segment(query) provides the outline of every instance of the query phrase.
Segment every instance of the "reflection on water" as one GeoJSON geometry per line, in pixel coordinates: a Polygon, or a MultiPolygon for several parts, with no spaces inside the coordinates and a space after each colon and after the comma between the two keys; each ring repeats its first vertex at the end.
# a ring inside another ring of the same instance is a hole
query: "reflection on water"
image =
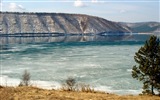
{"type": "Polygon", "coordinates": [[[23,36],[13,36],[15,35],[9,36],[1,35],[0,38],[0,44],[5,44],[22,43],[36,43],[53,42],[80,42],[97,41],[144,41],[149,38],[150,35],[142,34],[143,35],[136,34],[134,35],[68,35],[52,36],[51,35],[45,36],[47,35],[43,36],[25,36],[27,35],[23,36]]]}

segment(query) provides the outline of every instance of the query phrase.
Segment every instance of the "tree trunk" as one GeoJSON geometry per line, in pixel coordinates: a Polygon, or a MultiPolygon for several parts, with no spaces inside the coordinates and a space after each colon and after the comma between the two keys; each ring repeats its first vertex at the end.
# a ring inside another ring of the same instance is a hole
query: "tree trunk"
{"type": "Polygon", "coordinates": [[[152,90],[154,90],[153,85],[151,85],[151,89],[152,95],[154,95],[154,91],[152,90]]]}

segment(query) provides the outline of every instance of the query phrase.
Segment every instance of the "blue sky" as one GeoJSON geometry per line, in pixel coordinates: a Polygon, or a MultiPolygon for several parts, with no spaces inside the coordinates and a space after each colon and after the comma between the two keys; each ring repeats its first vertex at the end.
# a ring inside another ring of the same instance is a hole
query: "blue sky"
{"type": "Polygon", "coordinates": [[[69,13],[84,14],[101,17],[112,21],[123,22],[138,22],[151,21],[155,21],[160,22],[160,0],[1,0],[1,5],[0,3],[1,9],[1,11],[7,11],[26,12],[46,12],[65,13],[69,13]]]}

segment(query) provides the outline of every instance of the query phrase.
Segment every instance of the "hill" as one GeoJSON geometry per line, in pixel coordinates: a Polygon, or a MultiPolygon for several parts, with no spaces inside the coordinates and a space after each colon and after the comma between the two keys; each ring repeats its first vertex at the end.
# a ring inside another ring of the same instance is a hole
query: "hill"
{"type": "Polygon", "coordinates": [[[156,22],[144,22],[134,23],[130,23],[120,22],[119,25],[124,25],[128,27],[129,27],[133,34],[134,33],[156,33],[154,34],[159,33],[160,33],[160,23],[156,22]]]}
{"type": "Polygon", "coordinates": [[[80,14],[73,14],[55,13],[28,13],[10,12],[0,12],[1,16],[0,20],[1,30],[0,28],[1,34],[6,34],[25,33],[56,33],[75,34],[84,34],[91,33],[95,34],[103,32],[122,33],[126,32],[130,32],[130,31],[127,26],[117,24],[116,22],[109,21],[105,19],[93,16],[86,15],[80,14]]]}

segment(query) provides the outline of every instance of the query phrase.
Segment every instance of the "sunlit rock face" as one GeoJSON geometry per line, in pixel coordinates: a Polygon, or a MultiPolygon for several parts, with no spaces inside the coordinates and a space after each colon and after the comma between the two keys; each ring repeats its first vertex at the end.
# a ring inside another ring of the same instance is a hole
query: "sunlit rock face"
{"type": "MultiPolygon", "coordinates": [[[[109,21],[105,19],[97,17],[79,14],[73,14],[53,13],[26,13],[8,12],[0,12],[0,38],[1,38],[0,42],[1,44],[8,43],[15,43],[36,42],[50,42],[50,41],[54,42],[64,41],[65,39],[64,37],[62,38],[58,36],[75,35],[81,35],[81,38],[76,39],[72,38],[70,39],[74,40],[78,40],[80,41],[84,38],[83,35],[95,35],[103,33],[109,33],[113,34],[120,33],[129,33],[131,32],[129,28],[128,27],[124,25],[120,25],[115,22],[109,21]],[[52,39],[48,38],[52,36],[52,39]]],[[[71,40],[66,40],[69,41],[71,40]]]]}

